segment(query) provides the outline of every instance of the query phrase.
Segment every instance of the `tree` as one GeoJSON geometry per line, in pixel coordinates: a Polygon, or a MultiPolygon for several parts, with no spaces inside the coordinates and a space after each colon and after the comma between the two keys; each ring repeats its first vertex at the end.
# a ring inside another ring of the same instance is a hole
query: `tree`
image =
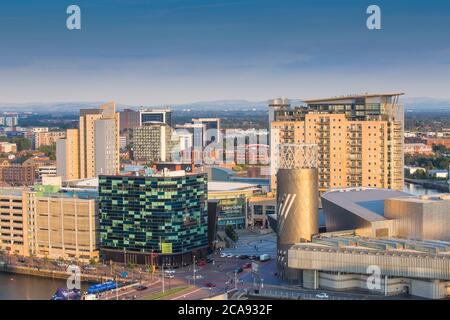
{"type": "Polygon", "coordinates": [[[227,225],[225,229],[225,232],[228,237],[234,241],[237,241],[238,239],[238,235],[234,229],[232,225],[227,225]]]}
{"type": "Polygon", "coordinates": [[[48,156],[50,160],[56,160],[56,144],[54,144],[50,146],[45,145],[38,148],[38,151],[42,152],[46,154],[46,156],[48,156]]]}
{"type": "Polygon", "coordinates": [[[444,153],[446,153],[448,150],[445,145],[439,144],[433,144],[432,147],[433,152],[441,154],[444,153]]]}

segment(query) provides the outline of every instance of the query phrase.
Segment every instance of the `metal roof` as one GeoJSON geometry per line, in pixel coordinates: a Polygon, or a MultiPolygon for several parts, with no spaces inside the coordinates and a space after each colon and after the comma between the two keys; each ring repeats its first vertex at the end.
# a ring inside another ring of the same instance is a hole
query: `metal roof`
{"type": "Polygon", "coordinates": [[[377,221],[386,220],[384,217],[384,200],[386,199],[411,196],[410,194],[389,189],[361,188],[354,188],[352,189],[335,189],[327,192],[322,195],[322,198],[329,201],[342,208],[370,222],[377,221]]]}

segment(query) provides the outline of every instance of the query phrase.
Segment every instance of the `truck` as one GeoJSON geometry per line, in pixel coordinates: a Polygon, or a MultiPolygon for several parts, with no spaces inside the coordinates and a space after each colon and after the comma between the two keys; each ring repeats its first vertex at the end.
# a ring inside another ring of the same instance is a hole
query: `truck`
{"type": "Polygon", "coordinates": [[[258,259],[262,262],[264,262],[270,260],[270,256],[267,254],[262,254],[261,256],[260,254],[260,259],[258,259]]]}

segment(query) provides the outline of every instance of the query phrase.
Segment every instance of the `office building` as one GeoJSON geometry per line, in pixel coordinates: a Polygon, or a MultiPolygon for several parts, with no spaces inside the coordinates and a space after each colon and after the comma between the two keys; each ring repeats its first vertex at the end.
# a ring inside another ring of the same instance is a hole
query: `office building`
{"type": "Polygon", "coordinates": [[[109,119],[99,119],[94,122],[94,146],[95,176],[102,174],[108,175],[118,173],[120,164],[119,163],[119,154],[120,148],[118,132],[118,123],[116,118],[109,119]]]}
{"type": "Polygon", "coordinates": [[[206,254],[208,243],[207,206],[207,178],[205,174],[188,174],[183,171],[176,171],[172,172],[165,170],[161,173],[143,176],[99,176],[100,239],[102,256],[106,259],[117,261],[150,265],[163,263],[177,266],[191,262],[194,256],[201,257],[206,254]]]}
{"type": "Polygon", "coordinates": [[[245,229],[247,225],[247,219],[248,199],[256,195],[261,195],[262,191],[261,187],[253,184],[234,182],[224,182],[210,181],[208,184],[208,200],[214,200],[218,201],[217,206],[217,230],[224,231],[227,225],[231,225],[235,229],[245,229]]]}
{"type": "Polygon", "coordinates": [[[122,133],[134,128],[140,126],[140,112],[138,111],[127,108],[120,112],[120,132],[122,133]]]}
{"type": "Polygon", "coordinates": [[[168,126],[172,126],[172,113],[170,109],[169,108],[159,109],[145,109],[143,108],[139,110],[139,121],[140,121],[139,125],[141,126],[146,123],[153,122],[158,122],[167,124],[168,126]]]}
{"type": "Polygon", "coordinates": [[[130,145],[132,157],[135,160],[153,162],[170,161],[170,156],[172,141],[172,129],[164,123],[149,122],[135,128],[130,131],[130,145]]]}
{"type": "Polygon", "coordinates": [[[403,190],[403,106],[399,104],[399,98],[402,94],[396,94],[364,95],[356,95],[326,99],[312,100],[305,101],[306,106],[293,108],[283,104],[277,104],[270,111],[274,119],[271,123],[271,154],[272,188],[276,189],[276,171],[279,155],[276,154],[278,145],[284,143],[298,144],[305,143],[316,143],[318,147],[319,192],[323,192],[332,188],[360,186],[403,190]]]}
{"type": "Polygon", "coordinates": [[[272,195],[262,195],[249,198],[248,204],[247,227],[256,230],[270,230],[269,221],[269,216],[276,214],[275,208],[276,206],[276,198],[272,195]]]}
{"type": "Polygon", "coordinates": [[[204,145],[205,146],[213,142],[219,143],[221,140],[221,136],[220,119],[218,118],[199,118],[195,119],[192,119],[192,123],[195,124],[203,124],[206,131],[205,134],[206,135],[204,145]]]}
{"type": "Polygon", "coordinates": [[[62,176],[63,180],[74,180],[80,178],[80,169],[79,162],[80,158],[79,131],[78,129],[68,129],[66,132],[66,136],[64,139],[60,139],[56,141],[57,176],[62,176]]]}

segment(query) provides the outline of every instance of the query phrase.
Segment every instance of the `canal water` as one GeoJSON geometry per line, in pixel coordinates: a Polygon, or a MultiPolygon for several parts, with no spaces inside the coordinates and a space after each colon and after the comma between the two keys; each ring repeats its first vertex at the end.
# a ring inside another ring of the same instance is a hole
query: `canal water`
{"type": "MultiPolygon", "coordinates": [[[[57,289],[66,287],[66,281],[58,279],[51,279],[36,277],[3,273],[0,272],[0,300],[49,300],[53,294],[57,289]]],[[[433,189],[426,189],[421,186],[408,183],[406,183],[404,190],[405,192],[416,195],[431,194],[443,193],[433,189]]],[[[84,290],[86,290],[86,284],[82,286],[84,290]]]]}
{"type": "Polygon", "coordinates": [[[9,273],[4,273],[0,272],[0,300],[49,300],[58,288],[66,288],[66,281],[59,279],[51,279],[32,276],[11,274],[9,273]]]}

